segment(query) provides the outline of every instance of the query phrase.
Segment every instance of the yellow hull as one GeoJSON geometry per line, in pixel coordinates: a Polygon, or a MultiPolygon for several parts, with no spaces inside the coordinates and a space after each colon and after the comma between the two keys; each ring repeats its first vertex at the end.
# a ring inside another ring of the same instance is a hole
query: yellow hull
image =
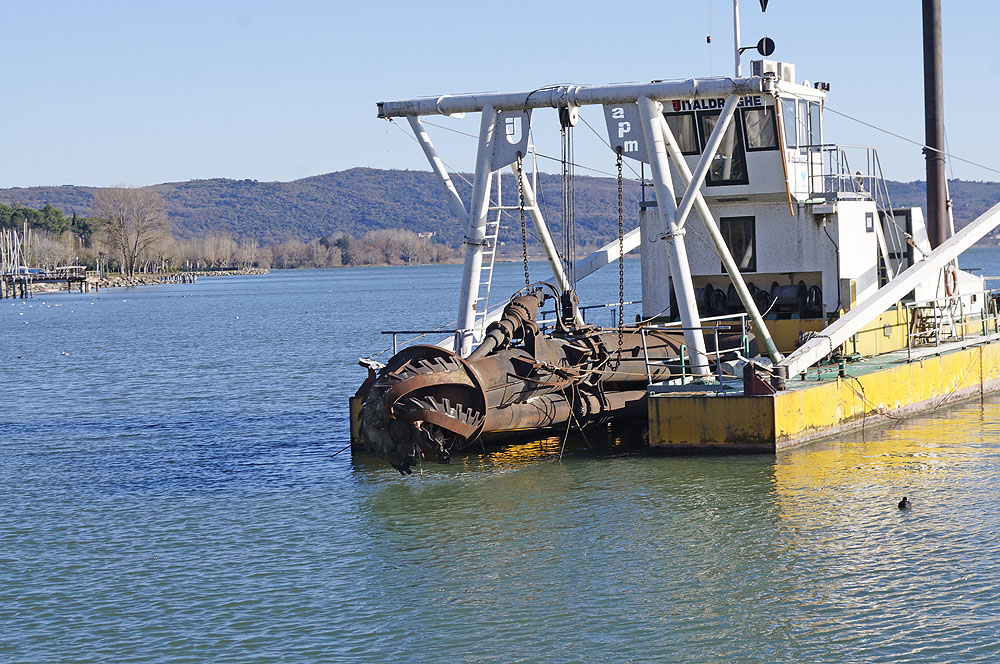
{"type": "Polygon", "coordinates": [[[794,379],[788,382],[789,389],[769,396],[734,396],[681,393],[651,394],[649,401],[649,443],[651,448],[665,450],[681,448],[752,448],[775,450],[833,435],[846,430],[886,422],[918,411],[934,409],[952,401],[1000,390],[1000,341],[943,352],[906,362],[904,353],[902,359],[873,358],[847,366],[847,378],[839,377],[836,367],[826,369],[819,381],[814,370],[805,380],[794,379]]]}

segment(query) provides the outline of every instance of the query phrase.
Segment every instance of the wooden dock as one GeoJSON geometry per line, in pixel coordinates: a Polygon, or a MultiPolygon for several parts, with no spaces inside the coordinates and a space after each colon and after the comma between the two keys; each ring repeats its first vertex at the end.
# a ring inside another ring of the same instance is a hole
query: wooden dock
{"type": "Polygon", "coordinates": [[[0,274],[0,299],[9,298],[32,298],[35,284],[55,284],[60,287],[64,284],[68,293],[75,289],[82,293],[96,292],[99,288],[98,272],[88,271],[82,266],[69,266],[48,271],[38,270],[28,270],[8,271],[0,274]]]}
{"type": "Polygon", "coordinates": [[[124,287],[161,284],[197,284],[198,273],[182,272],[159,274],[140,274],[130,277],[88,270],[83,266],[72,266],[65,268],[57,268],[51,271],[33,270],[22,268],[16,271],[0,272],[0,299],[9,298],[31,298],[37,284],[55,284],[61,291],[65,285],[65,292],[76,290],[81,293],[98,292],[101,287],[124,287]]]}

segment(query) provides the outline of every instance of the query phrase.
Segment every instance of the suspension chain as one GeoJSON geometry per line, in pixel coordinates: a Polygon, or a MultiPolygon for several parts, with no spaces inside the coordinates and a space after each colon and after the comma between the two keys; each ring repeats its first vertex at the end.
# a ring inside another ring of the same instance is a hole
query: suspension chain
{"type": "Polygon", "coordinates": [[[619,254],[619,296],[618,319],[618,347],[612,369],[617,370],[620,366],[623,347],[624,305],[624,220],[623,197],[623,160],[622,153],[619,149],[617,153],[617,176],[618,198],[618,228],[619,254]]]}
{"type": "Polygon", "coordinates": [[[523,156],[518,151],[516,164],[519,198],[520,222],[521,229],[522,251],[526,291],[530,288],[531,284],[529,271],[528,258],[525,206],[525,202],[523,180],[523,156]]]}

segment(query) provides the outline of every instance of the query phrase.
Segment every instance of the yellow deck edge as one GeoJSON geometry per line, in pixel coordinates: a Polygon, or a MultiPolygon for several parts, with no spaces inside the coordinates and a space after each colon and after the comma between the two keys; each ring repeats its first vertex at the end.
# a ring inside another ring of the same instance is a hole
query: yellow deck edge
{"type": "Polygon", "coordinates": [[[952,401],[1000,390],[1000,342],[973,346],[879,369],[858,376],[803,385],[768,396],[716,396],[657,394],[649,398],[649,444],[652,449],[749,447],[776,450],[822,438],[868,424],[875,425],[891,419],[939,407],[952,401]]]}

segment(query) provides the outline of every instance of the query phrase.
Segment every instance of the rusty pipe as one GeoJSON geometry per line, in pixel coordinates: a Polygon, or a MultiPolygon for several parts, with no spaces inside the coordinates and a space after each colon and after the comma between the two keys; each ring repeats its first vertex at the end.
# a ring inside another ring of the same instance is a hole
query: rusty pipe
{"type": "Polygon", "coordinates": [[[506,348],[517,335],[519,331],[524,335],[530,330],[537,331],[537,327],[534,322],[539,308],[544,301],[545,297],[544,292],[539,289],[529,294],[512,299],[506,306],[502,317],[488,326],[483,342],[466,358],[472,361],[480,359],[499,349],[506,348]]]}
{"type": "Polygon", "coordinates": [[[575,412],[579,424],[583,425],[611,416],[636,416],[643,413],[646,402],[646,390],[633,390],[602,395],[587,393],[576,394],[575,403],[571,402],[565,393],[554,393],[489,411],[484,429],[484,433],[489,433],[546,428],[566,423],[575,412]]]}

